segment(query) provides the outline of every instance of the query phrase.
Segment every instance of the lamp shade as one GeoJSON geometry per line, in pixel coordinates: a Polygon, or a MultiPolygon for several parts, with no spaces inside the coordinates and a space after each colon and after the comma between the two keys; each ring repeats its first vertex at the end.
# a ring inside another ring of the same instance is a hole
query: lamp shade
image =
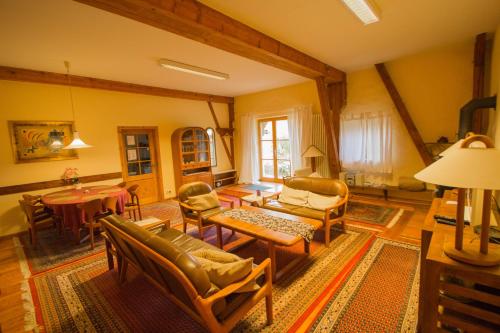
{"type": "Polygon", "coordinates": [[[307,158],[316,157],[320,157],[325,155],[315,146],[313,145],[310,145],[302,155],[302,157],[307,158]]]}
{"type": "MultiPolygon", "coordinates": [[[[460,148],[462,146],[464,139],[460,139],[452,145],[445,150],[440,153],[439,156],[442,157],[446,156],[446,155],[455,150],[460,148]]],[[[470,144],[470,147],[475,148],[485,148],[485,144],[483,142],[475,141],[470,144]]]]}
{"type": "Polygon", "coordinates": [[[89,148],[93,146],[87,144],[80,139],[79,132],[75,132],[77,131],[73,132],[73,140],[69,145],[64,147],[63,149],[74,149],[89,148]]]}
{"type": "Polygon", "coordinates": [[[500,189],[500,151],[495,148],[457,148],[451,150],[440,159],[416,174],[414,177],[422,181],[434,184],[460,188],[485,189],[493,190],[500,189]]]}

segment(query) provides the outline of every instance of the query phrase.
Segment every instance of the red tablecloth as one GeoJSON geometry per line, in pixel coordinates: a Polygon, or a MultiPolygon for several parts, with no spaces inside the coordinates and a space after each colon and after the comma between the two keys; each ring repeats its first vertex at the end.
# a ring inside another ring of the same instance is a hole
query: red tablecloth
{"type": "Polygon", "coordinates": [[[124,211],[125,204],[128,200],[128,193],[126,189],[110,185],[99,185],[95,186],[84,187],[80,189],[70,189],[49,193],[42,196],[42,202],[50,208],[53,209],[55,214],[62,217],[64,227],[72,230],[77,235],[84,218],[83,213],[78,211],[77,204],[92,200],[98,198],[103,199],[107,197],[118,197],[116,210],[119,215],[124,211]]]}

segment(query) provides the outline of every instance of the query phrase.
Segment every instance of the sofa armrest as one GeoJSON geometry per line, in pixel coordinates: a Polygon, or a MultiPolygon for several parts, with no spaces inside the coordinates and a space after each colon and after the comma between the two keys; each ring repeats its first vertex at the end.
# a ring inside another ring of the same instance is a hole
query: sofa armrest
{"type": "Polygon", "coordinates": [[[276,200],[278,199],[280,194],[282,193],[280,192],[276,192],[274,193],[270,196],[266,197],[263,197],[263,205],[265,205],[268,201],[272,199],[276,199],[276,200]]]}
{"type": "Polygon", "coordinates": [[[181,202],[179,202],[179,205],[184,208],[190,210],[194,211],[197,215],[198,214],[204,210],[198,209],[196,209],[189,205],[185,203],[181,202]]]}
{"type": "Polygon", "coordinates": [[[340,208],[346,205],[348,200],[349,195],[347,195],[338,202],[336,204],[326,208],[325,211],[325,219],[328,219],[330,215],[331,212],[335,209],[340,208]]]}
{"type": "Polygon", "coordinates": [[[232,284],[203,300],[206,303],[210,305],[221,299],[226,297],[230,295],[251,281],[256,279],[263,271],[265,277],[266,283],[270,282],[272,286],[272,279],[270,267],[271,261],[268,257],[266,259],[253,269],[251,273],[244,279],[238,282],[232,284]]]}
{"type": "Polygon", "coordinates": [[[234,201],[230,199],[220,196],[218,196],[219,201],[230,203],[230,207],[233,208],[234,208],[234,201]]]}

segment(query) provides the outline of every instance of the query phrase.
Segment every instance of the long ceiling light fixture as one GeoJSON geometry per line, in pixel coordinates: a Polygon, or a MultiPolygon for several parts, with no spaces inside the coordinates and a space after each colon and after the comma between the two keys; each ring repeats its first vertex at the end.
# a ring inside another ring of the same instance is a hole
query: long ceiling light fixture
{"type": "Polygon", "coordinates": [[[219,72],[199,67],[187,64],[182,63],[167,59],[159,59],[159,63],[161,66],[166,68],[184,72],[197,75],[211,78],[221,80],[225,80],[229,79],[229,74],[219,72]]]}
{"type": "Polygon", "coordinates": [[[366,25],[378,22],[380,19],[380,14],[378,9],[374,2],[370,0],[341,0],[361,21],[366,25]]]}
{"type": "Polygon", "coordinates": [[[63,149],[67,150],[68,149],[75,149],[88,148],[92,147],[92,146],[85,143],[84,141],[80,139],[79,133],[76,129],[75,111],[74,106],[73,95],[72,91],[71,78],[69,70],[70,68],[70,64],[68,61],[64,61],[64,65],[66,66],[68,82],[69,90],[71,105],[74,126],[73,139],[71,143],[67,146],[66,145],[63,149]]]}

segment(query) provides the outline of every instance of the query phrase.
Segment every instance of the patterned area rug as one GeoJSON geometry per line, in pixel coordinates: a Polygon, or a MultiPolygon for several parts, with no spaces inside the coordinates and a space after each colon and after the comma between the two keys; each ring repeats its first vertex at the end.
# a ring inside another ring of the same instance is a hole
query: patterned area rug
{"type": "MultiPolygon", "coordinates": [[[[34,276],[29,280],[37,311],[37,320],[46,332],[76,331],[125,332],[202,332],[204,329],[164,297],[162,293],[139,274],[130,274],[125,285],[118,287],[116,271],[108,271],[104,254],[98,254],[87,258],[34,276]]],[[[301,262],[294,272],[277,282],[273,288],[273,305],[275,316],[274,325],[265,327],[265,303],[261,301],[236,328],[236,332],[286,332],[316,300],[337,276],[353,265],[371,246],[375,238],[372,233],[352,229],[344,234],[336,233],[329,249],[319,245],[322,236],[315,237],[311,255],[301,262]]],[[[236,253],[242,256],[251,252],[257,262],[266,255],[267,249],[266,244],[259,242],[253,242],[236,253]]],[[[294,251],[302,252],[302,245],[295,248],[287,248],[287,253],[283,256],[292,256],[294,251]]],[[[278,250],[278,264],[283,261],[278,250]]]]}
{"type": "Polygon", "coordinates": [[[174,200],[167,200],[159,202],[153,203],[141,206],[141,212],[143,217],[153,216],[161,220],[170,219],[170,223],[171,227],[183,224],[182,223],[182,216],[180,211],[178,202],[174,200]]]}
{"type": "Polygon", "coordinates": [[[350,273],[344,276],[340,275],[334,280],[305,312],[289,332],[416,332],[416,327],[418,316],[419,262],[420,247],[378,238],[373,244],[360,261],[356,262],[350,273]]]}
{"type": "Polygon", "coordinates": [[[346,218],[350,221],[366,224],[384,229],[393,227],[405,211],[404,209],[391,207],[382,204],[380,205],[370,203],[354,201],[352,199],[348,204],[346,218]]]}

